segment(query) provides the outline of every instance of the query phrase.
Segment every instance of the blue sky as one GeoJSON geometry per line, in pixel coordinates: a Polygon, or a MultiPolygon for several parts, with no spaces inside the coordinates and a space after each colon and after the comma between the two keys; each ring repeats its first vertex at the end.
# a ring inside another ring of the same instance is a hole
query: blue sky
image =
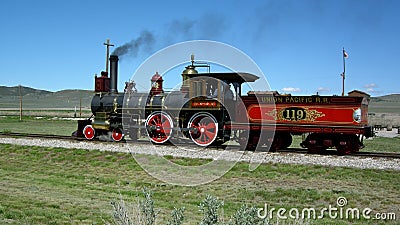
{"type": "MultiPolygon", "coordinates": [[[[350,56],[346,61],[346,92],[356,89],[368,92],[374,96],[396,93],[400,93],[399,71],[400,39],[400,1],[392,0],[331,0],[221,1],[150,1],[56,0],[16,0],[3,1],[0,10],[0,23],[2,31],[0,37],[2,53],[0,57],[0,85],[13,86],[20,84],[40,89],[55,91],[66,89],[93,89],[94,74],[99,74],[105,68],[105,48],[103,44],[108,37],[116,47],[136,39],[145,33],[151,34],[152,41],[139,47],[135,54],[128,54],[122,58],[119,67],[119,91],[123,88],[124,81],[130,79],[137,68],[145,59],[166,46],[184,41],[200,39],[218,41],[234,46],[250,56],[264,73],[272,89],[280,92],[304,95],[319,93],[328,95],[341,93],[341,74],[343,70],[342,51],[343,46],[350,56]]],[[[176,74],[178,83],[181,75],[176,74]]]]}

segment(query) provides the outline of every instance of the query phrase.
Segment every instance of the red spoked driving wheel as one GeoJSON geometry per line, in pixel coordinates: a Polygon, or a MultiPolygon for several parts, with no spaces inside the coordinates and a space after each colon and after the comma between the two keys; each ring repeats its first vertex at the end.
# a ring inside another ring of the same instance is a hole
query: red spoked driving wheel
{"type": "Polygon", "coordinates": [[[83,133],[86,139],[88,140],[92,140],[95,136],[95,129],[91,126],[93,125],[86,125],[83,130],[83,133]]]}
{"type": "Polygon", "coordinates": [[[192,116],[188,123],[189,133],[190,137],[195,144],[205,147],[213,143],[217,137],[218,131],[218,123],[214,116],[212,114],[203,112],[201,113],[197,113],[192,116]]]}
{"type": "Polygon", "coordinates": [[[147,120],[146,121],[146,129],[149,137],[152,142],[158,144],[163,143],[169,140],[171,136],[173,127],[173,122],[171,118],[167,113],[158,111],[160,112],[154,112],[148,116],[147,120]]]}
{"type": "Polygon", "coordinates": [[[123,131],[119,128],[114,128],[111,135],[112,139],[117,142],[121,141],[124,136],[123,131]]]}

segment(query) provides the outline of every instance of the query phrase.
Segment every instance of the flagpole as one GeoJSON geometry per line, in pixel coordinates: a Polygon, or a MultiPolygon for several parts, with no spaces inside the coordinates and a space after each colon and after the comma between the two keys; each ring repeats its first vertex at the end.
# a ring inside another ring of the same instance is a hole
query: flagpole
{"type": "Polygon", "coordinates": [[[345,82],[345,58],[346,54],[344,48],[344,46],[342,52],[343,62],[343,66],[342,81],[342,96],[344,96],[345,82]]]}

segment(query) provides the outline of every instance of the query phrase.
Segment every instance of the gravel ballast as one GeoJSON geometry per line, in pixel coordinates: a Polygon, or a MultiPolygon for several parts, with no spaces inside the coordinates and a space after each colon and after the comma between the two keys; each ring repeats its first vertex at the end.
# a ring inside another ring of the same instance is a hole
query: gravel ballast
{"type": "Polygon", "coordinates": [[[244,152],[233,149],[223,150],[197,148],[193,146],[179,147],[168,145],[155,146],[150,143],[145,142],[131,143],[89,142],[85,141],[63,140],[54,140],[35,138],[18,138],[0,137],[0,143],[5,144],[11,144],[29,146],[56,147],[63,148],[69,148],[106,151],[115,152],[123,152],[135,154],[147,154],[164,156],[167,155],[175,157],[192,158],[197,158],[232,161],[249,162],[257,164],[262,163],[276,163],[291,164],[314,165],[337,167],[347,167],[365,169],[384,169],[400,171],[400,159],[396,158],[390,159],[386,158],[345,156],[325,155],[316,155],[300,153],[278,153],[256,152],[244,152]]]}

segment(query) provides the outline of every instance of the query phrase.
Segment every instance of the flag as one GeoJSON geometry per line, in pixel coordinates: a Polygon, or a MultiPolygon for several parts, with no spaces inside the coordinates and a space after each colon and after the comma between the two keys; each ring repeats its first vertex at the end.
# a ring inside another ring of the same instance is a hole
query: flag
{"type": "Polygon", "coordinates": [[[348,58],[348,54],[343,48],[343,56],[344,58],[348,58]]]}

